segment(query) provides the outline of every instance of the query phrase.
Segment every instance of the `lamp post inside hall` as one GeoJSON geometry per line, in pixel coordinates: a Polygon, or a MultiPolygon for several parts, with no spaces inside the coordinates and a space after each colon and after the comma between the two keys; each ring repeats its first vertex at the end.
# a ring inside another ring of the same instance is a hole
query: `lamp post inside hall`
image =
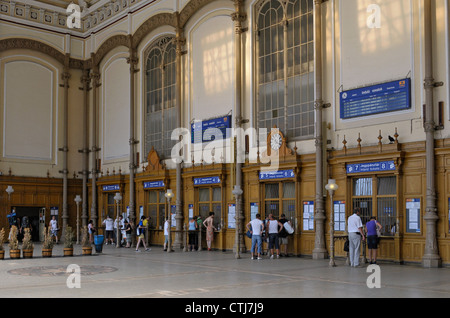
{"type": "Polygon", "coordinates": [[[240,258],[240,239],[239,235],[240,229],[240,223],[241,223],[240,219],[240,215],[238,215],[240,210],[239,203],[239,199],[243,192],[243,191],[240,186],[241,185],[235,185],[233,191],[232,189],[232,194],[234,195],[236,199],[235,220],[235,247],[236,251],[235,254],[235,258],[238,259],[240,258]]]}
{"type": "Polygon", "coordinates": [[[168,201],[168,220],[169,224],[168,231],[168,243],[167,252],[172,252],[171,243],[171,225],[172,227],[171,220],[171,199],[173,198],[174,194],[171,189],[167,189],[167,191],[165,194],[165,196],[168,201]]]}
{"type": "Polygon", "coordinates": [[[10,185],[8,185],[5,191],[8,193],[8,200],[10,200],[10,196],[14,191],[13,187],[10,185]]]}
{"type": "Polygon", "coordinates": [[[330,179],[329,178],[328,183],[325,187],[325,188],[329,193],[331,202],[330,219],[330,259],[329,266],[336,267],[334,257],[335,252],[334,241],[334,207],[333,198],[334,192],[338,189],[338,185],[336,184],[334,179],[330,179]]]}
{"type": "Polygon", "coordinates": [[[119,204],[122,199],[122,197],[120,193],[118,191],[114,197],[114,199],[117,204],[117,223],[116,244],[116,248],[119,248],[120,246],[119,236],[120,232],[120,224],[119,220],[120,210],[119,204]]]}
{"type": "Polygon", "coordinates": [[[76,244],[79,244],[79,211],[79,204],[81,203],[82,199],[80,195],[76,195],[76,196],[74,200],[76,204],[77,208],[76,228],[76,232],[77,238],[76,244]]]}

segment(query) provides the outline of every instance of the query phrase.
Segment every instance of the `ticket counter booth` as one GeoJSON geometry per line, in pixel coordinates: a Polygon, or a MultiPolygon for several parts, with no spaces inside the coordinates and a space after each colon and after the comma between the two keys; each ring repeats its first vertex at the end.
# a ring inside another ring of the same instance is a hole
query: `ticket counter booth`
{"type": "MultiPolygon", "coordinates": [[[[260,193],[260,209],[259,213],[262,220],[266,220],[271,213],[276,220],[279,220],[281,215],[284,214],[286,219],[292,224],[296,234],[288,236],[288,248],[287,252],[290,254],[297,254],[296,238],[298,235],[299,222],[298,221],[298,212],[300,208],[299,202],[297,199],[299,196],[299,183],[297,180],[294,169],[281,169],[283,170],[271,171],[263,171],[259,172],[260,193]]],[[[250,215],[250,219],[254,219],[254,215],[250,215]]]]}
{"type": "MultiPolygon", "coordinates": [[[[356,208],[360,208],[361,212],[360,217],[364,226],[373,215],[382,226],[381,235],[377,258],[386,260],[401,261],[401,242],[403,233],[400,221],[404,216],[404,207],[402,206],[404,198],[402,193],[401,178],[402,178],[395,160],[388,160],[379,161],[354,161],[345,163],[346,194],[341,193],[340,197],[345,196],[346,200],[343,200],[334,205],[340,211],[345,209],[345,214],[338,215],[339,221],[343,218],[347,219],[353,212],[356,208]],[[342,203],[345,207],[341,208],[342,203]]],[[[341,227],[335,229],[336,234],[346,234],[346,223],[341,222],[341,227]]],[[[367,254],[367,248],[364,241],[362,245],[366,250],[362,250],[362,258],[367,254]]],[[[418,211],[420,216],[420,207],[418,211]]]]}
{"type": "MultiPolygon", "coordinates": [[[[156,179],[158,180],[144,181],[142,184],[144,196],[143,200],[144,208],[143,214],[148,217],[148,241],[151,244],[164,245],[164,222],[168,216],[167,213],[169,210],[168,203],[165,196],[167,189],[168,179],[156,179]]],[[[170,209],[171,215],[175,212],[175,202],[173,199],[171,203],[172,208],[170,209]]],[[[173,231],[176,226],[175,220],[173,217],[171,225],[173,231]]]]}

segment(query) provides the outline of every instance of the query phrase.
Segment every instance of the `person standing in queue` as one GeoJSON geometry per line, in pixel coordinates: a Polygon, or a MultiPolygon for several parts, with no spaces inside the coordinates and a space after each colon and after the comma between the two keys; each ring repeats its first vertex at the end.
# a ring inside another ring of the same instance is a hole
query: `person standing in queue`
{"type": "Polygon", "coordinates": [[[273,217],[273,214],[269,214],[269,219],[267,227],[268,228],[269,238],[269,246],[270,252],[271,254],[270,259],[274,259],[274,245],[277,253],[277,258],[281,257],[280,256],[279,243],[279,239],[278,237],[279,233],[283,228],[283,224],[277,220],[273,217]]]}
{"type": "Polygon", "coordinates": [[[354,213],[348,219],[348,231],[349,247],[349,251],[350,265],[353,267],[360,267],[359,261],[360,259],[360,252],[361,238],[364,242],[365,239],[362,222],[360,216],[361,211],[359,207],[354,209],[354,213]]]}
{"type": "Polygon", "coordinates": [[[216,230],[213,223],[214,221],[214,212],[210,212],[208,218],[205,219],[203,223],[203,224],[206,228],[206,239],[208,251],[211,251],[211,248],[214,237],[214,230],[216,230]]]}
{"type": "Polygon", "coordinates": [[[279,222],[283,224],[283,228],[280,230],[279,235],[279,244],[281,251],[280,255],[286,257],[288,257],[287,249],[288,243],[288,236],[289,234],[284,227],[284,224],[289,221],[286,218],[284,212],[280,217],[279,222]]]}
{"type": "Polygon", "coordinates": [[[251,232],[252,236],[251,255],[251,259],[255,259],[256,257],[254,256],[255,252],[255,246],[257,249],[257,259],[263,259],[261,258],[262,246],[262,240],[261,236],[262,232],[264,229],[264,223],[261,219],[259,212],[257,215],[256,213],[256,218],[251,221],[246,225],[247,229],[251,232]]]}
{"type": "Polygon", "coordinates": [[[367,242],[369,255],[370,264],[376,264],[377,254],[379,239],[377,230],[381,232],[382,226],[380,223],[378,223],[375,216],[371,216],[370,221],[366,223],[367,235],[367,242]]]}
{"type": "Polygon", "coordinates": [[[197,245],[197,236],[198,238],[197,231],[198,226],[197,223],[197,217],[194,217],[189,220],[189,229],[188,227],[189,233],[189,251],[193,251],[193,249],[195,249],[197,245]]]}

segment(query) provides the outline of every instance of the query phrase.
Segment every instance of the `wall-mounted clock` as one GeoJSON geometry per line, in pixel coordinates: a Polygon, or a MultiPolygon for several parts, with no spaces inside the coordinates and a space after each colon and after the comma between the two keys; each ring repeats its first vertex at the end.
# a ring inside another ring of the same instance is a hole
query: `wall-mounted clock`
{"type": "Polygon", "coordinates": [[[271,134],[270,143],[270,145],[271,149],[275,150],[279,150],[283,142],[283,138],[279,132],[278,132],[271,134]]]}

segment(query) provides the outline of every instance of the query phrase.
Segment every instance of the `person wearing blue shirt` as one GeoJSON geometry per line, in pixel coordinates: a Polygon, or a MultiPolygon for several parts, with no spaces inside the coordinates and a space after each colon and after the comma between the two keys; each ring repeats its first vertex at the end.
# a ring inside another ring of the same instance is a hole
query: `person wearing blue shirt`
{"type": "Polygon", "coordinates": [[[375,216],[370,217],[370,221],[366,223],[367,235],[367,243],[368,247],[370,264],[376,264],[377,251],[379,240],[377,229],[381,231],[382,226],[381,225],[381,224],[377,222],[375,216]]]}

